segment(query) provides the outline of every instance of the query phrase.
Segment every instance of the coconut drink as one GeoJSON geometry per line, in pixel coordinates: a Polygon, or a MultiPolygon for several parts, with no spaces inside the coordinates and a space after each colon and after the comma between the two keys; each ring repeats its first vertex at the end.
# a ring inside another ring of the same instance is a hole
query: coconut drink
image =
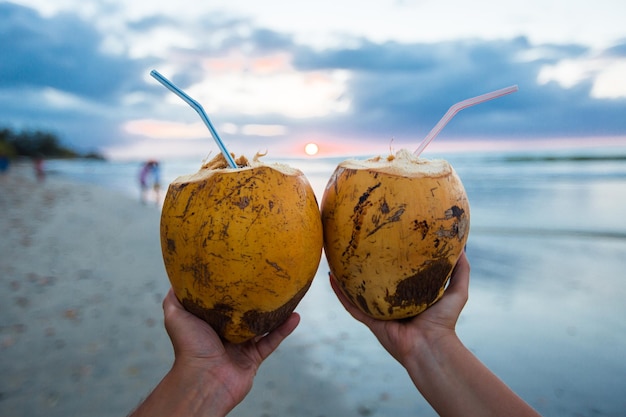
{"type": "Polygon", "coordinates": [[[164,201],[160,225],[162,253],[166,270],[176,296],[187,310],[206,321],[225,340],[235,343],[240,343],[271,331],[288,318],[307,291],[317,271],[322,252],[322,229],[318,205],[312,188],[302,172],[283,164],[265,164],[258,157],[249,162],[244,156],[237,159],[237,169],[230,168],[221,154],[204,165],[197,173],[179,177],[170,184],[164,201]]]}
{"type": "Polygon", "coordinates": [[[456,113],[465,108],[518,91],[515,85],[455,103],[423,140],[414,153],[404,150],[385,158],[379,157],[363,160],[348,160],[339,164],[326,187],[321,206],[324,235],[324,248],[330,269],[342,291],[353,304],[370,317],[387,320],[408,318],[421,313],[440,299],[467,241],[470,227],[470,207],[463,184],[451,165],[446,160],[430,160],[418,157],[456,113]]]}
{"type": "Polygon", "coordinates": [[[325,252],[331,272],[348,298],[365,313],[377,319],[401,319],[419,314],[440,298],[468,238],[470,223],[470,207],[463,184],[451,165],[445,160],[429,160],[417,157],[405,149],[393,155],[362,160],[346,160],[338,165],[326,187],[321,205],[325,252]]]}
{"type": "Polygon", "coordinates": [[[321,256],[323,240],[319,208],[312,188],[302,172],[283,164],[268,164],[261,162],[258,154],[251,162],[243,156],[237,159],[227,150],[201,105],[155,70],[149,74],[196,110],[209,130],[221,153],[204,165],[197,173],[179,177],[170,184],[163,205],[160,224],[161,246],[165,267],[175,295],[185,308],[208,323],[224,340],[234,343],[241,343],[272,331],[289,317],[310,286],[317,270],[321,256]]]}

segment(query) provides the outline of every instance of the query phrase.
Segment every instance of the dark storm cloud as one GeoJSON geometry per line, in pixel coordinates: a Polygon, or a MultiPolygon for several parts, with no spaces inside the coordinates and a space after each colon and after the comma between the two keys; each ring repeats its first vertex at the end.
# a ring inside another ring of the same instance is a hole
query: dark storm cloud
{"type": "Polygon", "coordinates": [[[62,14],[49,18],[44,18],[31,9],[10,3],[0,3],[0,48],[3,57],[0,61],[0,87],[20,87],[31,88],[50,87],[79,96],[104,101],[112,99],[137,81],[137,63],[124,58],[101,53],[101,35],[91,26],[70,14],[62,14]]]}

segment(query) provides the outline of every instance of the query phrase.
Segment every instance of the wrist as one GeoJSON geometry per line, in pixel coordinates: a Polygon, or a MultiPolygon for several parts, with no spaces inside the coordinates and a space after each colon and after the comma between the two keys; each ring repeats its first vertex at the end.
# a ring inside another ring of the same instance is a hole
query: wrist
{"type": "Polygon", "coordinates": [[[214,417],[227,415],[232,409],[236,405],[222,380],[214,373],[215,369],[208,369],[204,366],[187,362],[181,363],[181,361],[176,360],[168,375],[172,377],[172,382],[175,383],[180,391],[182,408],[180,413],[176,413],[172,415],[199,416],[207,416],[214,417]]]}
{"type": "Polygon", "coordinates": [[[423,375],[428,371],[438,368],[445,367],[451,352],[463,347],[462,343],[453,329],[437,329],[439,330],[426,332],[413,344],[413,348],[400,360],[401,364],[405,367],[411,376],[416,376],[423,375]]]}
{"type": "Polygon", "coordinates": [[[132,415],[132,417],[141,417],[145,416],[156,417],[186,416],[191,417],[223,417],[237,405],[230,401],[231,397],[224,386],[218,379],[212,377],[211,373],[207,370],[189,363],[182,363],[176,360],[173,366],[149,396],[132,415]]]}

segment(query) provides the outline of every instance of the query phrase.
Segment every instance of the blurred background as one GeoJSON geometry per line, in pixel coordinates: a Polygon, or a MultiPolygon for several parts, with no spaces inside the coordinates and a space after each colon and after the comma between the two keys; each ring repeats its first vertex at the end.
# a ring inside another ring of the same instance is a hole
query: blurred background
{"type": "MultiPolygon", "coordinates": [[[[203,105],[229,150],[237,155],[268,151],[265,161],[285,162],[304,171],[320,200],[335,166],[345,158],[384,155],[406,147],[413,151],[454,102],[516,84],[516,93],[464,110],[455,116],[422,155],[449,160],[460,175],[470,199],[472,224],[467,250],[472,266],[471,296],[458,327],[463,341],[495,372],[544,415],[556,416],[623,416],[625,408],[626,288],[626,81],[626,4],[623,0],[498,2],[487,0],[440,2],[418,0],[218,1],[26,0],[0,3],[0,155],[20,163],[19,156],[34,158],[45,184],[0,182],[4,242],[0,260],[0,412],[3,416],[52,415],[124,415],[151,389],[171,363],[171,349],[161,325],[160,301],[169,287],[159,254],[157,206],[140,205],[139,171],[146,160],[159,160],[162,197],[170,180],[198,169],[203,158],[220,152],[195,111],[148,75],[155,68],[203,105]],[[55,180],[85,183],[80,196],[55,180]]],[[[298,329],[261,369],[251,395],[232,414],[242,416],[384,416],[435,415],[400,368],[366,330],[343,312],[327,284],[327,266],[323,258],[313,286],[298,308],[304,320],[298,329]]]]}
{"type": "Polygon", "coordinates": [[[0,2],[2,63],[0,67],[0,126],[51,131],[82,152],[96,151],[111,159],[156,158],[205,155],[215,147],[205,141],[208,132],[193,110],[148,75],[155,68],[202,104],[232,153],[269,150],[270,155],[305,155],[304,148],[309,141],[318,144],[318,156],[380,153],[392,148],[416,146],[451,105],[463,99],[515,84],[519,85],[519,93],[466,111],[445,128],[445,139],[433,144],[433,148],[462,149],[542,146],[546,144],[571,145],[624,144],[626,83],[626,31],[623,25],[626,5],[620,0],[580,1],[530,1],[511,3],[483,0],[440,3],[414,0],[286,2],[271,0],[256,4],[243,0],[216,2],[173,1],[64,1],[27,0],[15,2],[0,2]]]}

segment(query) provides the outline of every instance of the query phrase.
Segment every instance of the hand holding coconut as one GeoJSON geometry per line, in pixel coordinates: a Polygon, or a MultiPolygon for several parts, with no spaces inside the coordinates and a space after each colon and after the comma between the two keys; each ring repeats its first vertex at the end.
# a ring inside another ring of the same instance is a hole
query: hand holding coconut
{"type": "Polygon", "coordinates": [[[327,186],[322,202],[322,217],[325,251],[331,271],[347,298],[365,313],[373,318],[390,320],[411,317],[422,312],[442,297],[445,286],[467,240],[469,229],[469,203],[462,184],[452,167],[445,161],[430,161],[418,158],[403,150],[393,157],[375,158],[365,161],[345,161],[338,166],[327,186]]]}
{"type": "Polygon", "coordinates": [[[468,238],[470,220],[469,203],[461,180],[448,162],[422,159],[418,156],[456,113],[465,108],[517,91],[517,85],[465,100],[453,105],[422,142],[413,155],[405,149],[386,158],[377,157],[365,161],[349,160],[339,164],[327,185],[321,204],[325,251],[331,272],[336,278],[340,288],[350,301],[370,317],[388,320],[408,318],[419,314],[441,298],[453,268],[459,258],[468,238]]]}
{"type": "Polygon", "coordinates": [[[172,368],[132,416],[224,416],[243,400],[250,390],[258,367],[299,324],[299,315],[292,312],[308,289],[318,267],[322,248],[322,232],[318,206],[312,189],[302,172],[286,166],[263,164],[256,158],[251,163],[244,157],[235,160],[227,151],[201,106],[156,71],[151,72],[154,77],[198,111],[223,153],[202,166],[198,173],[178,178],[170,184],[164,203],[161,219],[161,239],[164,263],[172,286],[163,303],[165,326],[174,348],[175,360],[172,368]]]}
{"type": "Polygon", "coordinates": [[[165,266],[171,283],[177,297],[187,310],[209,323],[221,337],[230,342],[241,343],[271,331],[289,317],[310,286],[318,268],[322,249],[322,230],[318,206],[312,189],[302,172],[284,165],[262,163],[257,159],[248,162],[245,158],[237,158],[240,168],[234,170],[227,167],[222,155],[218,155],[195,174],[179,177],[170,184],[164,201],[161,219],[161,244],[165,266]]]}
{"type": "Polygon", "coordinates": [[[424,140],[412,156],[405,149],[387,158],[374,158],[367,161],[345,161],[338,166],[327,186],[322,203],[325,249],[331,271],[331,285],[341,303],[351,315],[370,329],[388,352],[405,367],[416,387],[440,416],[539,416],[536,412],[483,365],[461,342],[455,332],[456,323],[468,297],[470,267],[464,252],[469,230],[469,206],[463,185],[451,166],[445,161],[427,161],[417,157],[449,120],[461,109],[517,91],[514,86],[458,103],[452,107],[424,140]]]}
{"type": "Polygon", "coordinates": [[[163,204],[160,226],[163,258],[166,270],[176,296],[187,310],[207,322],[224,340],[234,343],[242,343],[271,331],[287,320],[310,286],[318,268],[322,249],[322,231],[318,205],[312,188],[302,172],[282,164],[269,165],[261,162],[258,155],[251,161],[244,157],[235,160],[226,149],[201,105],[153,69],[151,75],[186,102],[198,112],[222,152],[202,167],[196,174],[179,177],[170,184],[163,204]]]}
{"type": "Polygon", "coordinates": [[[358,320],[367,325],[393,357],[406,368],[417,388],[441,415],[480,415],[534,416],[538,415],[502,383],[464,347],[456,336],[454,327],[468,296],[469,266],[463,252],[469,226],[469,205],[460,181],[448,163],[424,164],[403,154],[370,163],[386,165],[362,170],[353,165],[339,166],[328,186],[322,203],[325,233],[312,189],[300,172],[287,167],[270,167],[256,161],[251,165],[244,160],[235,161],[227,151],[199,105],[154,71],[152,75],[199,111],[223,153],[195,174],[174,180],[166,196],[161,221],[161,238],[165,265],[173,288],[163,302],[165,326],[174,347],[175,361],[170,371],[132,416],[224,416],[247,395],[258,367],[298,325],[299,316],[292,311],[306,292],[316,272],[324,242],[331,270],[337,279],[332,286],[346,309],[358,320]],[[402,197],[403,192],[416,196],[417,204],[402,197]],[[407,321],[390,320],[418,315],[407,321]],[[451,281],[444,295],[444,290],[451,273],[451,281]]]}
{"type": "Polygon", "coordinates": [[[331,275],[331,285],[342,304],[353,317],[367,326],[377,338],[385,349],[406,369],[416,387],[440,416],[511,416],[522,416],[535,417],[540,416],[535,411],[477,359],[462,343],[455,332],[455,326],[468,297],[470,266],[463,251],[456,265],[449,284],[441,300],[420,314],[410,319],[402,320],[377,320],[364,313],[345,296],[335,279],[331,275]]]}
{"type": "Polygon", "coordinates": [[[299,317],[295,312],[277,329],[263,337],[240,344],[224,343],[220,337],[206,322],[186,311],[177,299],[171,289],[163,301],[164,318],[165,326],[174,348],[175,361],[171,369],[144,402],[131,415],[135,417],[148,416],[152,417],[181,416],[225,416],[246,397],[252,386],[253,380],[259,366],[295,328],[299,322],[299,317]]]}

